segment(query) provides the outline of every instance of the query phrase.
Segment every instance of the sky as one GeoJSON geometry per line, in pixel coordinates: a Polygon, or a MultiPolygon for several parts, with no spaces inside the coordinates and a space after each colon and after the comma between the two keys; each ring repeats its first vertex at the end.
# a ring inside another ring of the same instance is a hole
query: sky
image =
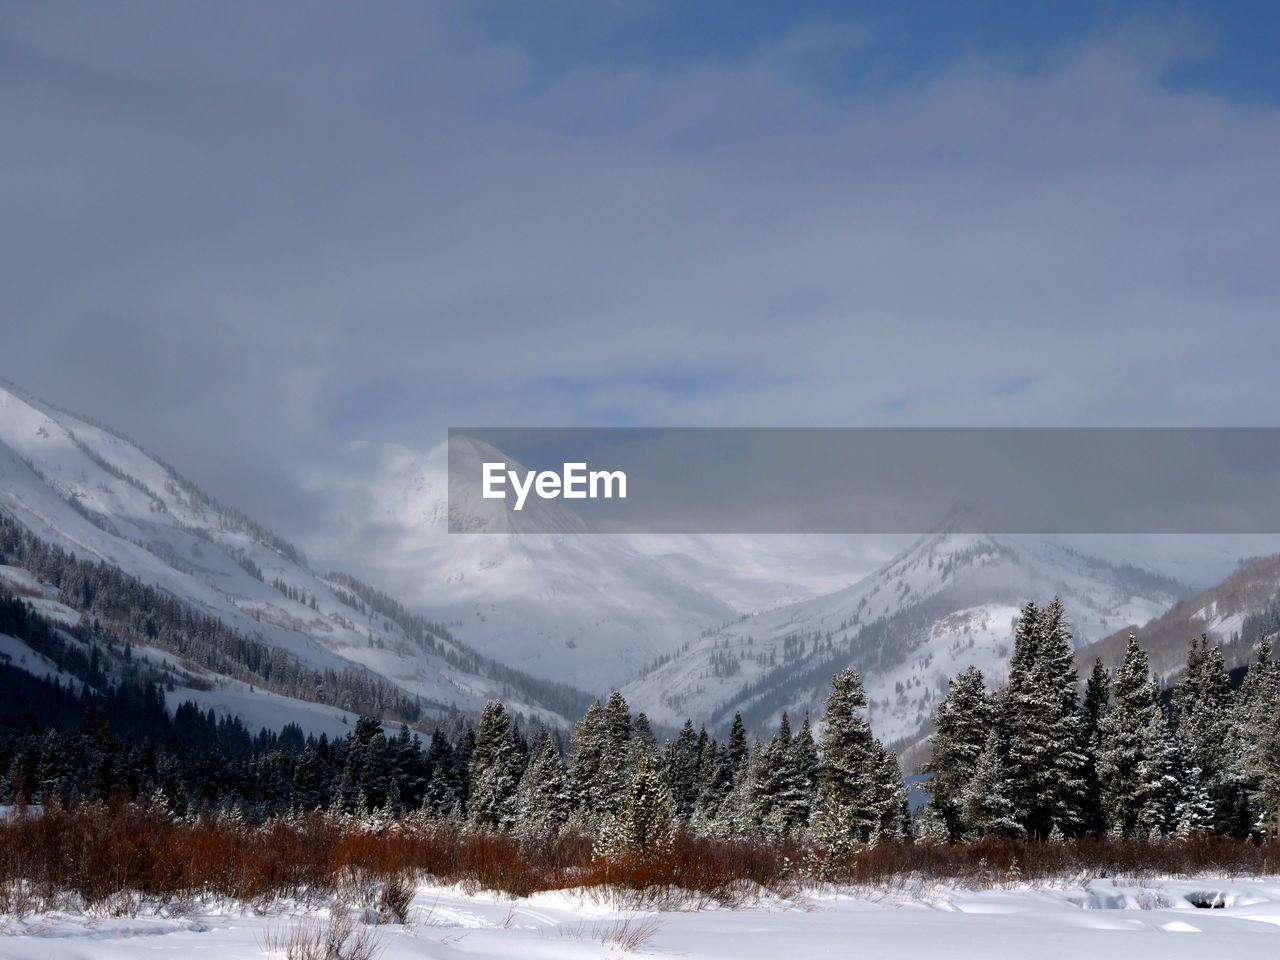
{"type": "Polygon", "coordinates": [[[213,492],[301,541],[384,444],[424,451],[444,441],[447,426],[1280,425],[1280,391],[1273,387],[1280,336],[1280,7],[1273,3],[737,3],[584,2],[76,4],[0,1],[0,375],[48,401],[94,416],[156,451],[213,492]]]}

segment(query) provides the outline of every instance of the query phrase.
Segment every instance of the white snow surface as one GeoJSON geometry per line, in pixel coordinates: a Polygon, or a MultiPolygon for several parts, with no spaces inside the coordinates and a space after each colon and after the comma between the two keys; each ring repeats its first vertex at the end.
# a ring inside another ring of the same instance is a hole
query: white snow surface
{"type": "MultiPolygon", "coordinates": [[[[893,960],[921,956],[945,960],[1124,958],[1128,960],[1272,959],[1280,949],[1280,879],[1248,880],[1095,880],[1083,886],[966,890],[923,884],[909,890],[824,890],[739,908],[661,913],[614,909],[590,893],[566,891],[515,899],[486,895],[469,896],[456,887],[419,887],[407,925],[371,926],[385,960],[524,958],[540,960],[636,956],[726,960],[828,957],[893,960]],[[629,954],[618,941],[619,935],[644,925],[650,935],[629,954]],[[1191,901],[1222,904],[1217,908],[1197,908],[1191,901]]],[[[284,955],[262,950],[267,935],[326,921],[329,912],[277,905],[262,912],[240,905],[196,902],[182,909],[144,907],[134,916],[55,914],[0,918],[0,955],[8,960],[104,960],[204,956],[232,960],[284,955]]]]}

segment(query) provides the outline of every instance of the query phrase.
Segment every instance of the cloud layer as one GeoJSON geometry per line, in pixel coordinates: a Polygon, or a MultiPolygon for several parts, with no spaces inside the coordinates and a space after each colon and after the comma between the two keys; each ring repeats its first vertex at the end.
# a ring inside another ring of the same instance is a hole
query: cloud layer
{"type": "MultiPolygon", "coordinates": [[[[1280,394],[1269,387],[1280,297],[1280,115],[1268,103],[1234,100],[1167,82],[1171,70],[1213,51],[1193,22],[1133,21],[1064,40],[1028,61],[981,50],[901,70],[875,86],[849,81],[849,67],[874,68],[883,53],[876,31],[856,22],[802,18],[732,49],[610,60],[568,43],[549,48],[506,6],[231,4],[94,8],[12,4],[0,21],[0,287],[6,294],[0,373],[39,394],[124,428],[232,500],[298,534],[321,505],[298,495],[300,479],[351,470],[347,445],[361,439],[433,447],[449,425],[1273,424],[1280,420],[1280,394]]],[[[623,30],[645,7],[590,14],[598,30],[623,30]]]]}

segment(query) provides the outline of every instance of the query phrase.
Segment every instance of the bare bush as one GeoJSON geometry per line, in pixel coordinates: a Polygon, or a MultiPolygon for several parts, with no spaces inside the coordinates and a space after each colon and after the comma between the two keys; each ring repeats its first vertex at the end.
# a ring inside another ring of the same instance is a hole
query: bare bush
{"type": "Polygon", "coordinates": [[[643,948],[657,933],[661,927],[661,922],[657,917],[649,915],[597,921],[593,928],[591,939],[598,940],[605,945],[615,944],[625,951],[632,952],[643,948]]]}
{"type": "Polygon", "coordinates": [[[397,873],[387,880],[380,893],[378,915],[380,924],[386,921],[405,925],[416,888],[411,876],[406,873],[397,873]]]}
{"type": "Polygon", "coordinates": [[[333,910],[326,923],[308,921],[285,928],[265,932],[257,943],[264,953],[283,955],[288,960],[374,960],[381,955],[383,949],[375,932],[370,928],[357,924],[353,914],[344,910],[333,910]]]}

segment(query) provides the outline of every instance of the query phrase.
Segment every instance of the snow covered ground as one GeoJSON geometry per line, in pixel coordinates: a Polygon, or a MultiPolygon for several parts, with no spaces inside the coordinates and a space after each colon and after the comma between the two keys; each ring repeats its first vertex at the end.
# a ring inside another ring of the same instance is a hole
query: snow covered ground
{"type": "MultiPolygon", "coordinates": [[[[742,908],[660,913],[619,910],[592,895],[570,890],[514,900],[488,895],[468,896],[457,888],[423,887],[416,893],[408,925],[356,926],[374,932],[384,958],[585,958],[639,956],[748,960],[799,957],[930,958],[1162,958],[1272,958],[1280,954],[1280,878],[1264,880],[1095,880],[1083,886],[970,891],[931,885],[909,890],[822,891],[742,908]]],[[[10,960],[51,960],[205,956],[236,960],[280,955],[263,946],[296,924],[325,924],[325,910],[297,918],[282,906],[259,914],[248,908],[196,905],[181,915],[156,916],[153,910],[118,918],[47,915],[0,921],[0,956],[10,960]]]]}

